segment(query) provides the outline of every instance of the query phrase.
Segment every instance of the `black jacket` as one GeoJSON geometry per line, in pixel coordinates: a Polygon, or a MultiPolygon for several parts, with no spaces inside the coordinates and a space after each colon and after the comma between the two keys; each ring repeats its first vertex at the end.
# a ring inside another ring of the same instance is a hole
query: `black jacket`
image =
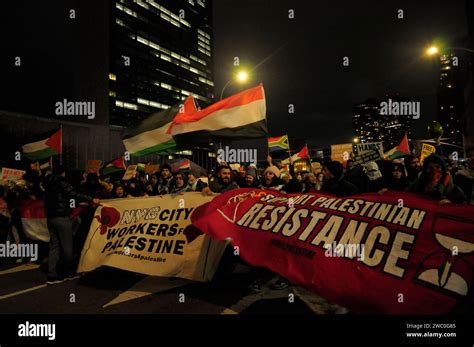
{"type": "Polygon", "coordinates": [[[358,193],[358,189],[357,186],[345,180],[344,176],[342,176],[338,179],[332,179],[323,183],[321,191],[329,193],[337,196],[338,197],[343,197],[353,195],[358,193]]]}
{"type": "Polygon", "coordinates": [[[88,196],[80,194],[66,181],[64,177],[55,175],[47,175],[43,182],[43,187],[45,191],[45,213],[47,218],[62,217],[69,216],[71,211],[70,204],[71,203],[70,199],[75,199],[77,204],[82,201],[91,202],[92,198],[88,196]]]}

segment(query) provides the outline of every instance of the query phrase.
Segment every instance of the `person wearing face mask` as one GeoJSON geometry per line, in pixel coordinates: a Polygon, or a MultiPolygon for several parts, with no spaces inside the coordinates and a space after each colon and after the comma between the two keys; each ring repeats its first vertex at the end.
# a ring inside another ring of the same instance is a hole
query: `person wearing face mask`
{"type": "Polygon", "coordinates": [[[461,188],[454,183],[452,177],[448,171],[445,162],[441,157],[435,154],[432,154],[424,160],[424,161],[421,173],[415,182],[407,188],[408,191],[422,194],[425,196],[439,200],[440,204],[453,203],[461,203],[469,201],[461,188]]]}
{"type": "Polygon", "coordinates": [[[467,163],[467,167],[458,170],[454,178],[454,183],[458,185],[462,189],[464,193],[468,198],[469,204],[474,205],[474,147],[466,149],[467,163]]]}
{"type": "Polygon", "coordinates": [[[383,187],[384,180],[383,179],[382,174],[376,162],[372,161],[365,164],[364,165],[364,171],[368,179],[366,185],[367,186],[366,191],[369,192],[376,192],[380,191],[383,187]]]}

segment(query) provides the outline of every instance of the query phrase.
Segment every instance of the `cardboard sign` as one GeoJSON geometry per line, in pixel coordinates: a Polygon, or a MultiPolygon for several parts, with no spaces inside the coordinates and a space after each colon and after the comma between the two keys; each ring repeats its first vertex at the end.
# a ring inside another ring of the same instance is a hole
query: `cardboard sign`
{"type": "Polygon", "coordinates": [[[342,163],[350,159],[351,154],[353,150],[353,146],[350,142],[346,144],[341,144],[331,145],[331,160],[336,161],[338,161],[342,163]]]}
{"type": "Polygon", "coordinates": [[[2,168],[1,177],[3,181],[4,182],[13,181],[15,182],[21,179],[21,178],[26,172],[26,171],[8,168],[2,168]]]}
{"type": "Polygon", "coordinates": [[[382,159],[384,154],[382,142],[368,142],[370,143],[366,143],[356,144],[356,151],[358,155],[361,155],[366,153],[370,151],[377,151],[379,152],[382,159]]]}
{"type": "Polygon", "coordinates": [[[425,158],[436,152],[436,148],[433,146],[429,144],[423,143],[422,146],[420,157],[420,164],[422,164],[425,158]]]}
{"type": "Polygon", "coordinates": [[[138,165],[129,165],[122,179],[123,180],[129,180],[135,177],[135,173],[136,175],[138,165]]]}
{"type": "Polygon", "coordinates": [[[160,165],[158,164],[146,164],[145,167],[145,173],[148,174],[153,174],[159,171],[160,165]]]}
{"type": "Polygon", "coordinates": [[[373,151],[368,151],[363,154],[359,155],[356,155],[354,158],[354,163],[355,165],[359,164],[363,164],[371,161],[375,161],[383,159],[383,157],[379,151],[375,151],[371,150],[373,151]]]}

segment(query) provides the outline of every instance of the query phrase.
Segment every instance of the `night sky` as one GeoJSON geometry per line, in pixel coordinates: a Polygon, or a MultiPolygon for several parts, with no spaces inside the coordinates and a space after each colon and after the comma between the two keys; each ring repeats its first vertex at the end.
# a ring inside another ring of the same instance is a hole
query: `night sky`
{"type": "MultiPolygon", "coordinates": [[[[388,91],[421,103],[421,117],[413,123],[415,138],[427,138],[426,125],[436,117],[436,91],[439,74],[437,62],[423,57],[423,50],[435,39],[441,39],[448,44],[467,36],[464,0],[437,1],[429,0],[386,1],[374,0],[352,1],[319,0],[315,1],[261,0],[214,0],[214,68],[217,99],[224,84],[232,77],[234,56],[238,56],[242,66],[251,67],[260,64],[252,73],[252,80],[247,83],[246,88],[262,82],[265,88],[267,101],[267,116],[270,135],[276,136],[288,133],[291,138],[306,138],[310,145],[327,147],[331,144],[349,142],[352,138],[352,108],[354,103],[362,102],[371,97],[382,98],[388,91]],[[295,104],[295,114],[288,114],[288,104],[295,104]],[[288,9],[295,10],[295,19],[288,19],[288,9]],[[342,63],[344,56],[348,56],[350,64],[347,68],[342,63]],[[398,9],[404,10],[404,19],[397,19],[398,9]]],[[[225,91],[227,96],[244,88],[240,86],[232,86],[225,91]]]]}

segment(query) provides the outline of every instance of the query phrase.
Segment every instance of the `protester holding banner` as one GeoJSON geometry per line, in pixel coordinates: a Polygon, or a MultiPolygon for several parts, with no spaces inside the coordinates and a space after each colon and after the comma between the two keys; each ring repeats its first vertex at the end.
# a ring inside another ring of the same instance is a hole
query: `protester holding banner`
{"type": "Polygon", "coordinates": [[[175,174],[174,179],[174,183],[170,191],[171,194],[178,194],[186,192],[191,192],[192,190],[191,186],[188,183],[187,177],[185,173],[179,172],[175,174]]]}
{"type": "Polygon", "coordinates": [[[409,184],[413,184],[418,177],[421,171],[421,167],[419,159],[415,155],[411,154],[404,158],[404,162],[407,173],[407,177],[409,184]]]}
{"type": "Polygon", "coordinates": [[[280,173],[280,171],[276,166],[270,165],[272,166],[269,166],[264,170],[263,177],[262,181],[259,187],[261,189],[283,190],[284,185],[282,181],[279,177],[280,173]]]}
{"type": "Polygon", "coordinates": [[[337,161],[331,161],[325,165],[322,172],[323,172],[324,181],[323,182],[322,191],[335,195],[339,197],[343,197],[353,195],[358,192],[358,188],[353,184],[345,180],[343,172],[343,168],[341,163],[337,161]]]}
{"type": "Polygon", "coordinates": [[[121,182],[117,182],[115,185],[112,195],[112,198],[116,199],[119,198],[125,198],[127,195],[125,191],[125,187],[124,186],[121,182]]]}
{"type": "Polygon", "coordinates": [[[217,178],[213,180],[209,183],[209,186],[202,189],[202,192],[208,194],[225,192],[230,190],[239,188],[238,184],[233,181],[231,169],[228,165],[220,165],[217,169],[217,178]]]}
{"type": "Polygon", "coordinates": [[[403,164],[399,163],[391,163],[390,174],[385,178],[383,186],[385,187],[378,193],[383,193],[388,190],[401,191],[405,191],[408,186],[408,181],[406,176],[406,172],[403,164]]]}
{"type": "Polygon", "coordinates": [[[174,180],[171,171],[171,166],[168,164],[163,164],[161,167],[161,171],[159,181],[158,179],[157,194],[160,195],[168,194],[170,191],[174,180]]]}
{"type": "Polygon", "coordinates": [[[467,202],[468,200],[461,188],[453,183],[452,177],[448,171],[445,162],[441,157],[435,154],[432,154],[424,160],[422,171],[418,178],[412,185],[408,187],[408,191],[420,193],[426,196],[440,200],[440,204],[449,203],[460,203],[467,202]]]}
{"type": "Polygon", "coordinates": [[[150,178],[146,184],[146,191],[149,196],[154,196],[158,194],[158,178],[157,174],[151,174],[150,178]]]}
{"type": "Polygon", "coordinates": [[[62,282],[65,277],[72,277],[75,273],[73,266],[73,245],[72,222],[69,216],[71,212],[71,199],[99,204],[101,200],[80,194],[65,180],[65,169],[61,166],[56,166],[52,174],[45,177],[43,184],[45,191],[45,210],[50,237],[50,246],[48,264],[48,276],[47,283],[52,284],[62,282]],[[64,267],[62,271],[56,268],[61,261],[63,261],[64,267]]]}
{"type": "Polygon", "coordinates": [[[460,186],[464,193],[468,199],[469,204],[474,205],[474,147],[466,149],[467,163],[467,167],[458,171],[454,177],[454,183],[460,186]]]}

